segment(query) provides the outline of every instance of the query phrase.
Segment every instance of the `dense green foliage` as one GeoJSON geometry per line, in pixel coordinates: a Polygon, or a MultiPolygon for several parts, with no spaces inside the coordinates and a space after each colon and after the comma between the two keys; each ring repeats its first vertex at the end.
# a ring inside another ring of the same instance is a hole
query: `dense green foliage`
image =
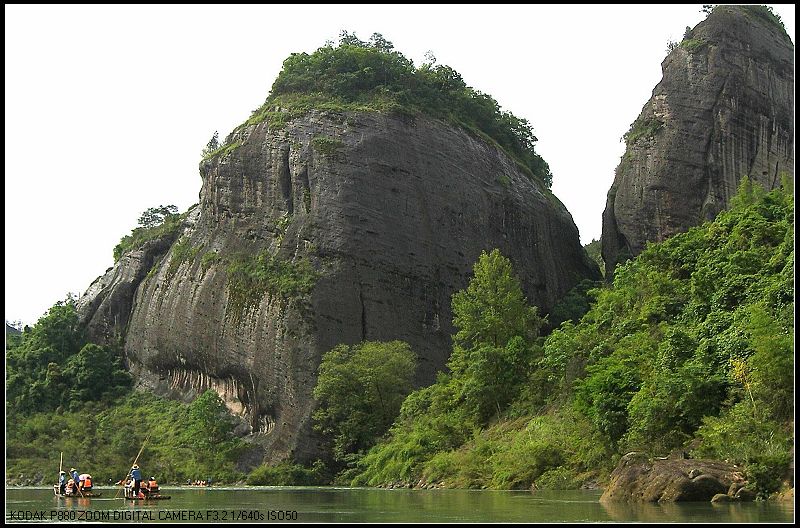
{"type": "Polygon", "coordinates": [[[159,399],[131,389],[131,377],[122,366],[120,353],[116,348],[87,343],[72,299],[57,303],[32,327],[27,329],[19,338],[7,342],[6,361],[7,477],[22,475],[37,481],[36,475],[55,482],[60,451],[65,453],[66,463],[93,474],[101,484],[111,477],[115,482],[121,478],[147,437],[152,435],[140,463],[145,470],[158,476],[159,480],[172,482],[206,477],[210,473],[218,480],[234,481],[244,476],[234,468],[234,462],[244,448],[243,441],[232,437],[233,423],[217,393],[210,390],[189,405],[159,399]]]}
{"type": "MultiPolygon", "coordinates": [[[[745,180],[731,210],[720,215],[715,222],[648,247],[639,257],[616,270],[613,289],[601,291],[597,301],[580,325],[560,330],[554,339],[573,343],[572,357],[588,362],[585,378],[577,385],[578,402],[611,443],[662,451],[684,444],[695,432],[705,416],[717,416],[731,397],[736,397],[737,385],[731,378],[733,361],[758,362],[756,353],[764,339],[754,339],[754,310],[781,335],[791,335],[793,302],[793,203],[790,193],[777,190],[765,195],[745,180]]],[[[773,374],[766,384],[777,393],[781,408],[794,408],[786,399],[786,379],[773,374]]],[[[772,346],[776,362],[781,354],[792,354],[787,340],[780,341],[784,347],[772,346]]],[[[785,412],[774,419],[786,419],[785,412]]]]}
{"type": "Polygon", "coordinates": [[[589,311],[591,302],[593,301],[592,290],[601,286],[600,282],[584,279],[566,293],[562,299],[553,307],[548,315],[547,324],[547,328],[550,330],[557,328],[566,321],[578,322],[589,311]]]}
{"type": "MultiPolygon", "coordinates": [[[[794,375],[793,338],[794,281],[793,196],[789,180],[768,194],[745,179],[729,210],[720,214],[716,220],[648,247],[642,254],[616,270],[613,286],[586,291],[593,304],[583,318],[566,321],[546,338],[542,352],[522,335],[517,314],[525,312],[517,295],[499,295],[500,303],[492,304],[492,288],[466,304],[471,288],[454,295],[454,325],[459,329],[450,363],[451,374],[441,375],[436,384],[408,395],[388,440],[376,446],[363,458],[355,483],[442,481],[447,485],[483,487],[572,486],[587,478],[604,478],[620,454],[637,449],[661,456],[676,448],[689,449],[694,455],[730,460],[744,466],[752,488],[764,496],[777,489],[791,461],[794,375]],[[476,342],[505,344],[506,353],[483,354],[476,342]],[[515,344],[530,351],[518,357],[509,351],[515,344]],[[460,311],[478,301],[488,301],[483,307],[460,311]],[[468,360],[459,348],[468,345],[468,360]],[[515,366],[504,373],[503,364],[515,366]]],[[[502,283],[496,267],[486,284],[502,283]]]]}
{"type": "Polygon", "coordinates": [[[602,274],[604,274],[605,270],[605,265],[604,261],[602,257],[602,247],[601,240],[593,239],[590,243],[584,246],[584,248],[591,259],[596,262],[602,274]]]}
{"type": "Polygon", "coordinates": [[[60,452],[64,452],[64,463],[94,475],[97,483],[104,484],[111,480],[115,482],[124,476],[144,443],[144,449],[138,462],[147,476],[154,475],[162,483],[181,483],[188,479],[206,479],[210,476],[216,482],[236,482],[244,477],[233,464],[246,444],[231,436],[231,424],[217,395],[210,391],[189,405],[154,397],[145,393],[127,391],[111,405],[91,403],[69,412],[39,412],[25,416],[13,414],[7,415],[7,478],[23,475],[35,480],[43,477],[45,484],[56,481],[60,452]]]}
{"type": "Polygon", "coordinates": [[[355,484],[376,484],[389,481],[415,481],[422,476],[426,466],[438,453],[456,449],[475,435],[493,418],[499,416],[520,393],[533,364],[541,354],[541,348],[536,345],[541,320],[525,300],[518,281],[513,275],[510,262],[495,249],[490,253],[482,253],[474,268],[474,276],[466,290],[454,294],[452,301],[454,324],[458,331],[454,338],[454,349],[448,364],[451,374],[441,374],[435,385],[413,392],[403,403],[400,415],[391,432],[391,439],[374,447],[359,464],[361,472],[354,480],[355,484]]]}
{"type": "Polygon", "coordinates": [[[115,348],[88,343],[80,326],[73,298],[55,304],[33,327],[26,330],[21,337],[7,343],[6,364],[6,392],[8,412],[26,414],[51,410],[79,408],[85,402],[102,401],[106,402],[117,397],[120,392],[130,386],[130,377],[122,367],[120,353],[115,348]]]}
{"type": "Polygon", "coordinates": [[[549,188],[553,178],[546,162],[535,152],[534,145],[537,140],[528,121],[501,110],[499,104],[490,96],[468,86],[457,71],[447,66],[435,65],[435,60],[418,68],[379,34],[374,34],[368,42],[361,41],[353,34],[343,32],[338,47],[331,43],[311,53],[295,53],[286,59],[266,101],[244,125],[249,125],[268,120],[271,127],[280,128],[289,120],[313,108],[325,110],[351,110],[393,112],[407,115],[426,114],[464,128],[496,144],[514,159],[528,172],[549,188]]]}
{"type": "Polygon", "coordinates": [[[147,242],[163,238],[172,238],[176,237],[181,226],[184,215],[177,215],[177,208],[173,205],[148,208],[139,218],[139,225],[130,234],[123,237],[114,249],[113,253],[115,263],[125,253],[142,248],[147,242]]]}
{"type": "Polygon", "coordinates": [[[253,470],[248,476],[246,482],[250,485],[283,486],[316,486],[330,483],[331,477],[323,461],[317,460],[311,467],[307,467],[297,464],[286,462],[273,466],[264,465],[253,470]]]}
{"type": "Polygon", "coordinates": [[[402,401],[411,392],[416,356],[407,344],[401,341],[385,342],[372,342],[366,341],[354,346],[339,345],[325,354],[319,367],[318,380],[313,392],[315,398],[320,404],[314,414],[315,428],[332,441],[334,460],[345,462],[354,454],[361,454],[389,429],[399,412],[402,401]]]}
{"type": "Polygon", "coordinates": [[[623,135],[623,140],[629,145],[631,145],[641,138],[649,139],[654,136],[663,128],[665,123],[660,119],[656,117],[647,117],[637,119],[631,126],[630,130],[623,135]]]}

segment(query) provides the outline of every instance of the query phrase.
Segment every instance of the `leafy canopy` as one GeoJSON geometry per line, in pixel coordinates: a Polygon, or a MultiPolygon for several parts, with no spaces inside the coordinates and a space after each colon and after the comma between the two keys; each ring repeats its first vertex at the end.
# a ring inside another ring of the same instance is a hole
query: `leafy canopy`
{"type": "Polygon", "coordinates": [[[454,348],[448,364],[451,374],[441,374],[434,385],[411,393],[403,403],[398,420],[392,427],[390,439],[372,448],[359,464],[359,472],[352,484],[376,484],[390,480],[412,481],[418,479],[423,469],[437,453],[457,448],[469,439],[474,431],[502,413],[521,392],[531,371],[535,369],[542,350],[535,343],[542,323],[535,308],[528,305],[508,259],[496,249],[489,253],[483,252],[474,266],[474,276],[466,289],[454,294],[452,300],[454,323],[458,331],[453,338],[454,348]]]}
{"type": "Polygon", "coordinates": [[[88,343],[78,319],[74,299],[68,298],[55,304],[34,326],[23,333],[20,340],[8,343],[6,358],[7,375],[6,388],[8,407],[15,412],[26,414],[56,409],[60,407],[74,409],[92,401],[108,401],[117,397],[120,392],[131,385],[131,378],[122,366],[120,353],[115,348],[88,343]]]}
{"type": "Polygon", "coordinates": [[[178,210],[175,205],[159,205],[161,206],[149,208],[143,212],[138,221],[139,226],[146,228],[152,228],[162,224],[166,218],[173,215],[177,215],[178,210]]]}
{"type": "Polygon", "coordinates": [[[459,73],[449,66],[435,65],[435,58],[416,69],[412,61],[394,49],[393,44],[376,32],[366,43],[347,31],[341,33],[338,47],[331,42],[311,53],[294,53],[287,58],[264,105],[255,111],[248,125],[269,117],[276,126],[282,125],[286,116],[299,109],[306,110],[313,107],[346,110],[392,111],[409,115],[426,114],[472,131],[498,145],[527,171],[547,187],[551,187],[552,177],[548,164],[535,152],[534,145],[537,140],[528,121],[503,110],[491,96],[468,86],[459,73]]]}
{"type": "Polygon", "coordinates": [[[416,358],[409,345],[401,341],[383,342],[366,341],[355,346],[339,345],[325,354],[320,365],[318,380],[313,393],[319,404],[319,408],[314,414],[315,428],[333,440],[334,457],[340,461],[346,460],[348,454],[359,453],[371,447],[377,439],[385,433],[398,415],[402,401],[411,390],[416,358]]]}
{"type": "Polygon", "coordinates": [[[794,204],[792,179],[784,176],[781,187],[768,192],[744,178],[730,208],[713,221],[653,245],[616,271],[613,285],[584,292],[592,304],[583,318],[572,316],[547,337],[542,351],[525,331],[536,326],[500,255],[482,255],[469,288],[453,296],[454,323],[457,328],[449,375],[441,375],[435,384],[408,395],[388,440],[374,447],[360,462],[354,484],[377,484],[399,480],[414,483],[421,478],[463,486],[526,487],[532,482],[571,485],[590,471],[593,477],[613,469],[614,455],[637,449],[661,456],[676,448],[690,449],[694,456],[727,459],[743,465],[751,487],[764,497],[778,488],[790,468],[793,440],[794,388],[794,204]],[[557,433],[548,435],[540,425],[544,424],[557,433]]]}
{"type": "Polygon", "coordinates": [[[118,261],[125,253],[142,248],[147,242],[162,238],[176,238],[181,224],[181,218],[187,214],[177,215],[177,207],[173,205],[161,205],[157,207],[149,208],[143,212],[138,221],[139,226],[132,230],[131,234],[124,236],[113,250],[114,260],[118,261]]]}

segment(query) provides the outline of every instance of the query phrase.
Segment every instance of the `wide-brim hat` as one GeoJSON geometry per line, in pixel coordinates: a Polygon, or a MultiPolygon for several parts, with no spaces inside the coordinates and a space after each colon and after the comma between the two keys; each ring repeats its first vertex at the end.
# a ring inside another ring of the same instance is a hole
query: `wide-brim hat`
{"type": "Polygon", "coordinates": [[[73,467],[69,470],[72,471],[76,471],[76,468],[73,467]]]}
{"type": "Polygon", "coordinates": [[[66,472],[62,470],[61,469],[60,474],[66,474],[66,472]]]}
{"type": "Polygon", "coordinates": [[[132,469],[139,469],[139,466],[135,464],[132,467],[132,469]]]}

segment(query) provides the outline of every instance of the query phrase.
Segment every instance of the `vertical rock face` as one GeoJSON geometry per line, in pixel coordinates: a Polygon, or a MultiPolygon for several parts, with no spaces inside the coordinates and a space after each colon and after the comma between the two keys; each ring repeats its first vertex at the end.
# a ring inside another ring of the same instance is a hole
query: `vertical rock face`
{"type": "Polygon", "coordinates": [[[169,249],[175,238],[175,234],[168,234],[162,237],[147,242],[139,249],[126,253],[102,276],[98,277],[76,303],[77,310],[94,342],[108,344],[117,344],[122,342],[124,330],[127,326],[132,308],[133,300],[136,289],[148,273],[169,249]]]}
{"type": "MultiPolygon", "coordinates": [[[[451,346],[451,294],[467,285],[472,266],[482,251],[498,247],[514,264],[529,300],[546,310],[583,278],[600,279],[597,267],[585,254],[570,214],[554,196],[533,182],[500,150],[466,133],[429,118],[402,119],[374,113],[308,113],[277,129],[262,123],[244,127],[227,139],[229,147],[201,164],[203,183],[198,217],[152,271],[138,283],[125,339],[125,355],[140,384],[158,393],[189,399],[209,388],[216,390],[232,410],[246,419],[248,429],[259,434],[269,458],[309,459],[319,451],[311,430],[312,392],[321,355],[339,343],[399,339],[408,342],[420,357],[416,383],[430,383],[445,365],[451,346]],[[236,289],[236,279],[260,274],[271,286],[251,297],[252,289],[236,289]]],[[[85,299],[84,307],[99,305],[101,299],[85,299]]],[[[92,310],[81,312],[85,320],[93,320],[92,310]]]]}
{"type": "Polygon", "coordinates": [[[713,218],[726,207],[744,174],[769,190],[779,184],[782,172],[794,176],[794,46],[782,28],[762,6],[717,6],[706,20],[696,26],[662,63],[663,77],[626,136],[626,151],[616,171],[603,216],[602,252],[609,279],[616,264],[640,253],[648,241],[659,241],[713,218]]]}

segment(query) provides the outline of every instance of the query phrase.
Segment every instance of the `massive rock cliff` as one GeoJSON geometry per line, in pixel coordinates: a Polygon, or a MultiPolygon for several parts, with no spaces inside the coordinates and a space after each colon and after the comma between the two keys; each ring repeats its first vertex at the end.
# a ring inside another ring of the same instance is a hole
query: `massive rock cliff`
{"type": "Polygon", "coordinates": [[[401,118],[377,113],[312,111],[277,128],[265,122],[242,127],[226,139],[227,146],[201,164],[202,185],[199,207],[172,246],[157,245],[127,256],[93,285],[78,305],[84,321],[100,337],[124,332],[126,361],[141,385],[159,393],[190,400],[206,388],[214,388],[259,437],[269,459],[312,457],[318,450],[310,425],[316,369],[323,353],[339,343],[400,339],[408,342],[420,357],[416,383],[432,383],[436,371],[443,369],[451,347],[451,294],[465,287],[480,252],[497,247],[513,262],[529,300],[546,310],[583,278],[599,279],[598,267],[586,257],[570,214],[551,193],[532,181],[502,150],[464,131],[425,117],[401,118]],[[109,317],[129,310],[128,317],[109,317]]]}
{"type": "Polygon", "coordinates": [[[684,40],[671,51],[662,64],[663,77],[626,136],[626,151],[616,171],[603,216],[602,251],[609,279],[616,264],[640,253],[648,241],[659,241],[714,217],[725,208],[743,176],[747,175],[769,189],[778,185],[783,172],[794,178],[794,47],[782,27],[766,8],[759,6],[717,6],[706,19],[686,34],[684,40]]]}

